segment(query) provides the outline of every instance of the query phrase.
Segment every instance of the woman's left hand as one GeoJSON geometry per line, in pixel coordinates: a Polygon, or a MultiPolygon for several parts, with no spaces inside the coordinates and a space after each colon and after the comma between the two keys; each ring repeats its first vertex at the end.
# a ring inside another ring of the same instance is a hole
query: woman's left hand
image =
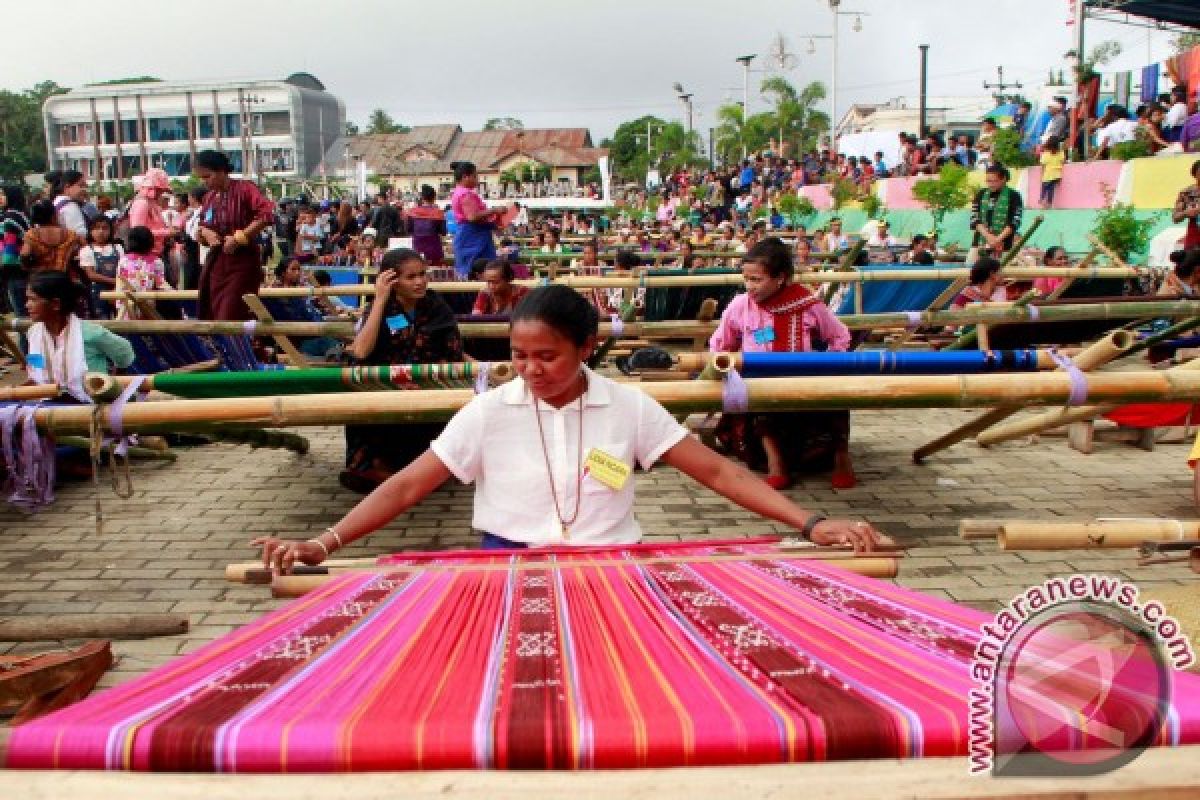
{"type": "Polygon", "coordinates": [[[873,528],[869,523],[830,519],[818,523],[811,532],[810,539],[816,545],[852,545],[856,553],[872,552],[882,546],[894,546],[893,540],[873,528]]]}

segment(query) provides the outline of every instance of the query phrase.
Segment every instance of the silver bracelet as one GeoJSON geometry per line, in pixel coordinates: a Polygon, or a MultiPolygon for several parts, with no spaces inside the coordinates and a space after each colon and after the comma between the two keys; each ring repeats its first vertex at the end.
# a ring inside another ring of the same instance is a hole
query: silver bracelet
{"type": "Polygon", "coordinates": [[[337,548],[340,549],[344,547],[344,543],[339,533],[331,526],[326,529],[325,532],[331,534],[334,538],[337,544],[337,548]]]}
{"type": "Polygon", "coordinates": [[[330,556],[330,552],[327,546],[318,538],[312,538],[307,541],[309,542],[317,544],[323,551],[326,557],[330,556]]]}

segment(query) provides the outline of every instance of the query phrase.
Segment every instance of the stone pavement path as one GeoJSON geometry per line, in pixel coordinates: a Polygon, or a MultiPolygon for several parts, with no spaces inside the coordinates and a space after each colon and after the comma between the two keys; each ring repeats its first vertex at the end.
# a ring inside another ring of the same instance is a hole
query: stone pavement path
{"type": "MultiPolygon", "coordinates": [[[[358,499],[335,482],[344,455],[341,429],[308,429],[314,447],[307,456],[226,444],[180,450],[177,463],[134,466],[134,497],[121,501],[101,482],[104,531],[96,535],[92,484],[79,482],[61,489],[54,507],[30,517],[0,505],[0,614],[142,612],[189,613],[193,627],[186,635],[114,644],[119,660],[100,685],[113,685],[196,648],[280,605],[261,588],[227,584],[222,577],[225,564],[254,557],[246,542],[260,533],[310,537],[336,521],[358,499]]],[[[909,460],[913,448],[978,413],[953,410],[855,412],[852,448],[861,482],[854,490],[833,492],[826,478],[810,478],[789,492],[799,504],[828,514],[866,518],[911,548],[898,580],[902,585],[992,611],[1020,590],[1053,575],[1079,571],[1117,574],[1147,589],[1194,579],[1184,566],[1138,568],[1129,551],[999,553],[992,542],[963,542],[956,534],[960,518],[1152,516],[1194,517],[1186,444],[1160,445],[1150,454],[1123,444],[1098,443],[1096,453],[1087,457],[1068,449],[1062,437],[983,450],[968,442],[916,467],[909,460]]],[[[648,537],[671,540],[740,537],[788,530],[736,508],[668,467],[639,476],[638,516],[648,537]]],[[[340,555],[364,556],[406,549],[436,549],[468,546],[476,540],[470,533],[471,488],[446,485],[424,504],[340,555]]],[[[0,644],[0,652],[45,649],[47,645],[0,644]]]]}

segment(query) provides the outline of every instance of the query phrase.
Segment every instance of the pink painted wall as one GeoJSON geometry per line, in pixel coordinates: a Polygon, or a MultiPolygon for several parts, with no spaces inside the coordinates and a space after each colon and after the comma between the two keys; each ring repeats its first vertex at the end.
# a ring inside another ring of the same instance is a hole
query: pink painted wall
{"type": "Polygon", "coordinates": [[[800,195],[809,199],[817,210],[830,210],[833,206],[830,184],[825,184],[801,186],[800,195]]]}
{"type": "MultiPolygon", "coordinates": [[[[1125,162],[1119,161],[1073,162],[1065,165],[1062,179],[1057,189],[1052,209],[1098,209],[1105,205],[1104,189],[1106,184],[1111,191],[1116,191],[1125,162]]],[[[1028,194],[1025,204],[1030,208],[1040,208],[1041,178],[1041,166],[1028,169],[1028,194]]]]}
{"type": "Polygon", "coordinates": [[[884,179],[883,201],[886,207],[891,210],[925,210],[924,206],[912,196],[912,187],[919,178],[914,177],[897,177],[884,179]]]}

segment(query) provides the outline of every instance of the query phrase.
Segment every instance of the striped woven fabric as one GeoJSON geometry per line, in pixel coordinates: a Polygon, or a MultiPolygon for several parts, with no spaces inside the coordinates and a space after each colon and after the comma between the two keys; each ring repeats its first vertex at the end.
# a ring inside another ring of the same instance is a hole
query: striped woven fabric
{"type": "MultiPolygon", "coordinates": [[[[966,753],[968,666],[985,615],[814,561],[781,557],[766,544],[503,556],[441,556],[344,576],[262,619],[134,681],[12,731],[7,758],[9,767],[262,772],[341,771],[464,768],[626,768],[955,755],[966,753]]],[[[1161,743],[1198,737],[1194,680],[1187,707],[1161,743]]]]}

